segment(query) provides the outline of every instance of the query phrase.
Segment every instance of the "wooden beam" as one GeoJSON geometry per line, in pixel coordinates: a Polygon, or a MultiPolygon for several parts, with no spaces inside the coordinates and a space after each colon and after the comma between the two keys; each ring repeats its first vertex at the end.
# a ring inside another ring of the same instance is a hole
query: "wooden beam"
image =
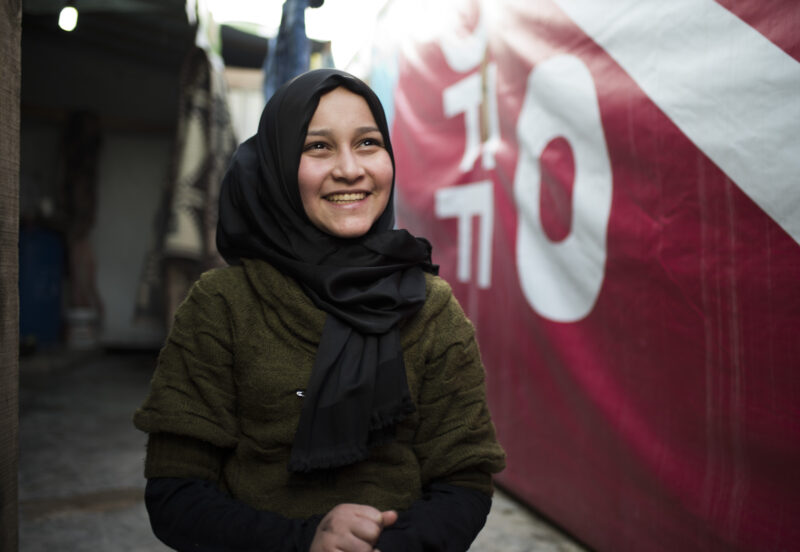
{"type": "Polygon", "coordinates": [[[0,188],[0,550],[11,552],[18,550],[18,481],[19,419],[18,415],[19,347],[18,249],[19,207],[19,157],[21,58],[21,0],[1,0],[4,17],[0,17],[0,89],[0,188]]]}

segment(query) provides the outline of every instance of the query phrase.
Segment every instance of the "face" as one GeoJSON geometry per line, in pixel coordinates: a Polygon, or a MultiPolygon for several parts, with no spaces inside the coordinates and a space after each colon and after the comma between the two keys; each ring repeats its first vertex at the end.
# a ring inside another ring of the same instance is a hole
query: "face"
{"type": "Polygon", "coordinates": [[[344,238],[356,238],[366,234],[385,209],[390,198],[393,176],[393,169],[390,156],[384,145],[384,139],[364,98],[340,86],[323,95],[309,124],[298,170],[298,185],[305,212],[314,225],[328,234],[344,238]]]}

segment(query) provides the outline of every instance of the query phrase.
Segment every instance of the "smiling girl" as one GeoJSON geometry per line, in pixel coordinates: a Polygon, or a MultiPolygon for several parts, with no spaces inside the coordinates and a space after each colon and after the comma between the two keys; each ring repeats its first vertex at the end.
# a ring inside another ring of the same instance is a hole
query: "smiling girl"
{"type": "Polygon", "coordinates": [[[504,453],[498,444],[485,400],[484,373],[472,326],[431,261],[430,243],[394,226],[393,201],[394,161],[385,117],[377,97],[363,82],[344,72],[324,69],[303,74],[279,89],[264,109],[257,134],[239,146],[221,189],[217,246],[231,266],[204,274],[179,309],[159,360],[148,397],[135,416],[135,425],[149,434],[145,473],[148,479],[146,501],[155,535],[176,550],[383,551],[465,551],[482,527],[491,504],[492,474],[504,468],[504,453]]]}

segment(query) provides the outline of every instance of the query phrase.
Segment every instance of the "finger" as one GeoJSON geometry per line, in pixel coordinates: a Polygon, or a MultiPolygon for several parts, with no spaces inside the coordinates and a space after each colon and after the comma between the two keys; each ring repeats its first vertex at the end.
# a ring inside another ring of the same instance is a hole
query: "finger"
{"type": "Polygon", "coordinates": [[[371,519],[361,518],[360,521],[353,523],[350,528],[351,534],[360,539],[372,545],[375,543],[380,535],[382,528],[381,524],[371,519]]]}
{"type": "Polygon", "coordinates": [[[369,542],[357,536],[350,530],[344,530],[343,532],[335,531],[331,529],[316,532],[310,548],[310,552],[372,552],[373,548],[374,542],[369,542]]]}
{"type": "Polygon", "coordinates": [[[357,509],[356,515],[366,519],[378,525],[383,524],[383,517],[382,512],[371,506],[362,505],[357,509]]]}
{"type": "MultiPolygon", "coordinates": [[[[340,538],[348,539],[348,535],[366,545],[370,551],[380,535],[384,522],[384,514],[372,506],[353,504],[340,504],[333,509],[323,518],[319,528],[337,536],[337,543],[340,538]]],[[[341,547],[345,551],[350,552],[359,548],[341,547]]]]}
{"type": "Polygon", "coordinates": [[[392,525],[397,521],[398,517],[398,513],[393,510],[389,510],[391,511],[386,511],[381,513],[382,519],[382,527],[388,527],[392,525]]]}
{"type": "Polygon", "coordinates": [[[337,540],[337,545],[333,550],[348,552],[373,552],[373,548],[374,542],[369,542],[359,538],[352,534],[343,536],[337,540]]]}

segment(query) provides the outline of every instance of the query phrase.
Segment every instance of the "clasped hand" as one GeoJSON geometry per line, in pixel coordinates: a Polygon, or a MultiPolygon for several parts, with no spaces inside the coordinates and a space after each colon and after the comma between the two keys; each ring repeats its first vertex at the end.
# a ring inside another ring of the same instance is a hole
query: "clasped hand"
{"type": "Polygon", "coordinates": [[[371,506],[355,504],[340,504],[327,513],[318,526],[310,548],[310,552],[372,552],[383,529],[397,522],[398,514],[394,511],[386,511],[382,512],[371,506]]]}

